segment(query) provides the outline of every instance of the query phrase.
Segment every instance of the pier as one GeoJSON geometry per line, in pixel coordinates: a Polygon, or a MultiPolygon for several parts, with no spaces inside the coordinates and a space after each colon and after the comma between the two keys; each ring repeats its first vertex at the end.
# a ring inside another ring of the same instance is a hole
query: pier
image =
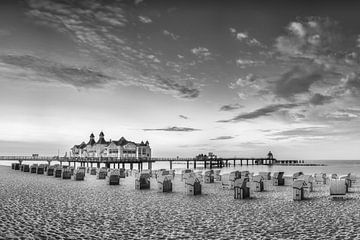
{"type": "MultiPolygon", "coordinates": [[[[80,163],[81,166],[91,167],[95,166],[99,168],[101,163],[105,164],[105,166],[109,168],[113,166],[113,168],[125,168],[125,164],[130,164],[130,169],[133,169],[136,164],[141,171],[144,167],[144,163],[147,164],[148,169],[152,169],[152,164],[155,162],[169,162],[169,168],[172,169],[173,163],[176,162],[181,162],[185,164],[188,169],[192,163],[195,170],[198,163],[202,163],[204,168],[219,168],[240,165],[269,165],[278,164],[284,161],[278,161],[274,158],[247,158],[237,157],[223,158],[219,157],[215,158],[178,158],[180,157],[172,158],[156,158],[158,157],[146,158],[124,157],[123,158],[107,157],[58,157],[26,156],[0,156],[0,161],[16,161],[21,164],[27,161],[41,161],[48,162],[49,165],[55,161],[61,164],[68,163],[69,167],[72,164],[80,163]]],[[[298,163],[298,160],[286,160],[286,164],[294,164],[298,163]]]]}

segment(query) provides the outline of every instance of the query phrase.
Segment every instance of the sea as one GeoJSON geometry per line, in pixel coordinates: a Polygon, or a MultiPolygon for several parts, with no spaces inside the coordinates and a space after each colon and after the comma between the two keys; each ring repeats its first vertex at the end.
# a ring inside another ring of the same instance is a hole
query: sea
{"type": "MultiPolygon", "coordinates": [[[[236,164],[235,166],[225,167],[221,168],[221,173],[227,173],[236,170],[253,172],[255,175],[259,172],[274,172],[281,171],[285,173],[285,175],[291,175],[296,172],[302,172],[305,174],[309,174],[322,173],[331,174],[335,173],[338,175],[347,175],[348,173],[352,173],[360,176],[360,160],[304,160],[305,164],[319,164],[316,166],[304,166],[282,165],[250,165],[242,164],[244,165],[236,164]]],[[[156,162],[152,164],[152,170],[163,169],[170,169],[170,162],[156,162]]],[[[172,167],[177,174],[181,174],[181,170],[186,169],[186,162],[173,162],[172,167]]],[[[0,165],[9,166],[16,161],[0,161],[0,165]]],[[[205,170],[201,162],[196,162],[196,170],[205,170]]],[[[26,164],[39,164],[43,163],[47,164],[47,162],[35,162],[27,161],[26,164]]],[[[134,162],[133,168],[138,170],[138,165],[134,162]]],[[[125,169],[130,169],[130,164],[125,164],[125,169]]],[[[147,169],[148,167],[146,163],[144,163],[142,168],[147,169]]],[[[50,164],[56,164],[60,162],[58,162],[54,161],[50,164]]],[[[193,163],[191,163],[189,167],[193,169],[193,163]]],[[[76,163],[75,168],[81,165],[76,163]]],[[[104,168],[105,164],[104,164],[99,165],[104,168]]],[[[70,166],[75,166],[72,162],[70,166]]],[[[63,165],[67,165],[67,163],[63,163],[63,165]]],[[[93,165],[95,168],[96,164],[93,165]]],[[[113,164],[110,165],[113,167],[113,164]]]]}

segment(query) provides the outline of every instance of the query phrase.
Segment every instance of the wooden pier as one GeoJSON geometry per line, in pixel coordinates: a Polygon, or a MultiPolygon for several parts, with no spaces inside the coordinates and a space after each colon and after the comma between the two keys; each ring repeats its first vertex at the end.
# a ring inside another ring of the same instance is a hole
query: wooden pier
{"type": "MultiPolygon", "coordinates": [[[[69,167],[72,164],[80,163],[81,166],[92,167],[96,164],[99,169],[101,163],[105,164],[105,166],[110,168],[112,164],[114,168],[125,168],[125,164],[130,164],[130,169],[133,169],[135,163],[137,164],[139,170],[143,169],[143,164],[146,162],[148,169],[152,169],[152,164],[155,162],[169,162],[169,168],[172,169],[173,162],[179,162],[186,163],[186,167],[189,168],[191,163],[193,164],[193,168],[196,169],[198,163],[202,163],[204,168],[210,168],[210,169],[214,167],[219,168],[232,166],[239,165],[272,165],[280,162],[273,158],[242,158],[238,157],[224,158],[178,158],[180,157],[172,158],[158,158],[154,157],[150,158],[142,158],[126,157],[122,158],[102,157],[47,157],[35,156],[37,157],[29,156],[0,156],[0,161],[17,161],[21,164],[27,161],[43,161],[48,162],[49,166],[54,161],[58,162],[62,165],[64,163],[68,163],[69,167]]],[[[297,162],[297,160],[288,160],[291,161],[297,162]]]]}

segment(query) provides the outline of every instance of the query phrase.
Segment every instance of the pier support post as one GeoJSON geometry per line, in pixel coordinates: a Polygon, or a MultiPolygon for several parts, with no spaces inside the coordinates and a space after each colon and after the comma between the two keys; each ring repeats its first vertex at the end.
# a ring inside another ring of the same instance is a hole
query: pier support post
{"type": "Polygon", "coordinates": [[[249,160],[247,158],[246,163],[248,165],[249,165],[248,162],[249,160]]]}
{"type": "Polygon", "coordinates": [[[68,163],[69,168],[71,163],[69,160],[68,163]]]}
{"type": "Polygon", "coordinates": [[[212,161],[212,160],[210,160],[210,169],[212,169],[212,164],[213,166],[212,161]]]}
{"type": "Polygon", "coordinates": [[[97,168],[100,168],[100,162],[97,163],[97,168]]]}
{"type": "Polygon", "coordinates": [[[139,161],[138,165],[138,169],[140,172],[141,168],[141,163],[139,161]]]}
{"type": "Polygon", "coordinates": [[[170,171],[172,168],[172,161],[169,161],[170,165],[170,171]]]}
{"type": "Polygon", "coordinates": [[[130,163],[130,170],[133,170],[133,163],[130,163]]]}
{"type": "Polygon", "coordinates": [[[113,164],[113,168],[115,169],[116,168],[116,164],[114,162],[113,164]]]}
{"type": "Polygon", "coordinates": [[[225,165],[227,168],[228,166],[228,160],[226,160],[225,165]]]}
{"type": "Polygon", "coordinates": [[[240,165],[242,166],[243,165],[242,158],[240,161],[240,165]]]}
{"type": "Polygon", "coordinates": [[[125,163],[122,163],[122,168],[125,169],[125,163]]]}
{"type": "Polygon", "coordinates": [[[205,159],[204,163],[204,167],[206,170],[207,165],[207,161],[205,159]]]}
{"type": "Polygon", "coordinates": [[[151,170],[152,168],[152,162],[148,162],[148,169],[151,170]]]}
{"type": "Polygon", "coordinates": [[[76,168],[76,161],[74,161],[74,168],[76,168]]]}
{"type": "Polygon", "coordinates": [[[194,160],[194,169],[196,169],[196,160],[194,160]]]}
{"type": "Polygon", "coordinates": [[[120,163],[118,163],[118,169],[120,169],[120,163]]]}
{"type": "Polygon", "coordinates": [[[189,169],[189,161],[187,161],[187,169],[189,169]]]}

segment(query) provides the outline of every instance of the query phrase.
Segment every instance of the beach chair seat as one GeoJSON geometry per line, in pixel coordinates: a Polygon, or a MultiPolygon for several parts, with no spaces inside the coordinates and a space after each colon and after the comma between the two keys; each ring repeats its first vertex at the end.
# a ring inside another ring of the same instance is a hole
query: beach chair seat
{"type": "Polygon", "coordinates": [[[165,176],[161,177],[157,179],[158,187],[158,191],[161,192],[172,192],[172,186],[173,186],[172,182],[172,178],[169,176],[165,176]]]}
{"type": "Polygon", "coordinates": [[[304,189],[307,185],[305,181],[306,180],[298,179],[294,181],[292,187],[293,185],[293,200],[302,200],[306,198],[305,192],[304,189]]]}
{"type": "Polygon", "coordinates": [[[200,195],[201,193],[201,183],[199,179],[194,175],[191,175],[185,182],[185,188],[187,195],[200,195]]]}
{"type": "Polygon", "coordinates": [[[248,178],[239,178],[234,181],[234,199],[243,199],[250,198],[250,189],[249,184],[247,184],[249,180],[248,178]]]}
{"type": "Polygon", "coordinates": [[[135,179],[135,188],[140,190],[145,189],[150,189],[150,174],[148,173],[139,173],[139,177],[135,179]]]}

